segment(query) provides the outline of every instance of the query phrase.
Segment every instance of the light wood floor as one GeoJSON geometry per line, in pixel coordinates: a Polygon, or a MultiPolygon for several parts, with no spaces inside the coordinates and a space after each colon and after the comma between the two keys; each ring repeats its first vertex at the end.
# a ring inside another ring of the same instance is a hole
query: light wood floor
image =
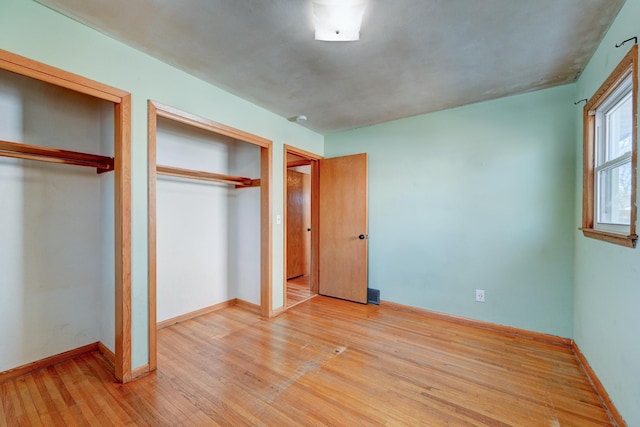
{"type": "Polygon", "coordinates": [[[97,352],[0,384],[0,425],[148,425],[153,426],[202,425],[262,425],[275,426],[308,425],[540,426],[602,426],[611,424],[570,349],[446,322],[373,305],[361,305],[319,296],[292,308],[276,319],[265,320],[234,306],[159,331],[159,368],[156,373],[126,385],[115,384],[103,359],[97,352]]]}
{"type": "Polygon", "coordinates": [[[310,290],[310,276],[305,275],[287,280],[287,292],[286,307],[289,308],[318,295],[310,290]]]}

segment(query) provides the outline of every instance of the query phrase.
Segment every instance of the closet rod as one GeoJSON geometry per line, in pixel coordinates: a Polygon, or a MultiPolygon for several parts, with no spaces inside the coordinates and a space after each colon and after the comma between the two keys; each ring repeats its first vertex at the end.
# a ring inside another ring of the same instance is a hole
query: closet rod
{"type": "Polygon", "coordinates": [[[90,167],[95,167],[98,173],[110,172],[114,170],[114,158],[103,156],[52,148],[31,145],[11,142],[0,140],[0,157],[5,157],[32,160],[62,164],[66,164],[90,167]]]}
{"type": "Polygon", "coordinates": [[[260,185],[260,180],[255,180],[248,178],[208,172],[193,170],[161,165],[156,165],[156,170],[157,174],[192,179],[219,182],[236,185],[236,188],[252,187],[260,185]]]}

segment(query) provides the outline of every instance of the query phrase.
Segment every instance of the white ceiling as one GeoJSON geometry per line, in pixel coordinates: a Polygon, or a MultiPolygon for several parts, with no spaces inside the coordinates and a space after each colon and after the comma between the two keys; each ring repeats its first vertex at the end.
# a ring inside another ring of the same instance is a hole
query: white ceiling
{"type": "Polygon", "coordinates": [[[307,115],[309,119],[303,126],[324,134],[573,82],[586,64],[625,0],[368,0],[359,42],[330,43],[314,41],[311,0],[37,0],[45,5],[215,85],[287,118],[300,114],[307,115]]]}

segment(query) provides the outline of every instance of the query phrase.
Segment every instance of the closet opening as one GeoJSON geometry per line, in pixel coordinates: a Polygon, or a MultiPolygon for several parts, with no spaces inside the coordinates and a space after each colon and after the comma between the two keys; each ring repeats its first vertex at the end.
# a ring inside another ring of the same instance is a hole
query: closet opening
{"type": "Polygon", "coordinates": [[[284,289],[286,310],[313,297],[318,294],[318,263],[317,259],[318,249],[318,177],[320,156],[286,145],[285,150],[285,198],[284,209],[285,239],[285,253],[284,258],[285,280],[284,289]]]}
{"type": "Polygon", "coordinates": [[[0,195],[3,207],[0,211],[0,340],[0,381],[88,352],[100,351],[113,366],[114,377],[121,382],[131,381],[130,244],[130,97],[128,93],[5,51],[0,50],[0,195]]]}
{"type": "Polygon", "coordinates": [[[150,371],[157,368],[158,330],[232,305],[239,305],[265,317],[273,317],[271,290],[271,252],[270,187],[271,141],[153,101],[149,101],[149,337],[150,371]]]}

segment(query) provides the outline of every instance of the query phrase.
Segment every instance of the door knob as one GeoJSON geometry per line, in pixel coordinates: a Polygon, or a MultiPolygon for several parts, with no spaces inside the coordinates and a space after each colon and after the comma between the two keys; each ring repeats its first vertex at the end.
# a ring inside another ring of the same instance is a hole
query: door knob
{"type": "Polygon", "coordinates": [[[357,237],[361,240],[363,240],[369,236],[362,234],[361,234],[357,237]]]}

